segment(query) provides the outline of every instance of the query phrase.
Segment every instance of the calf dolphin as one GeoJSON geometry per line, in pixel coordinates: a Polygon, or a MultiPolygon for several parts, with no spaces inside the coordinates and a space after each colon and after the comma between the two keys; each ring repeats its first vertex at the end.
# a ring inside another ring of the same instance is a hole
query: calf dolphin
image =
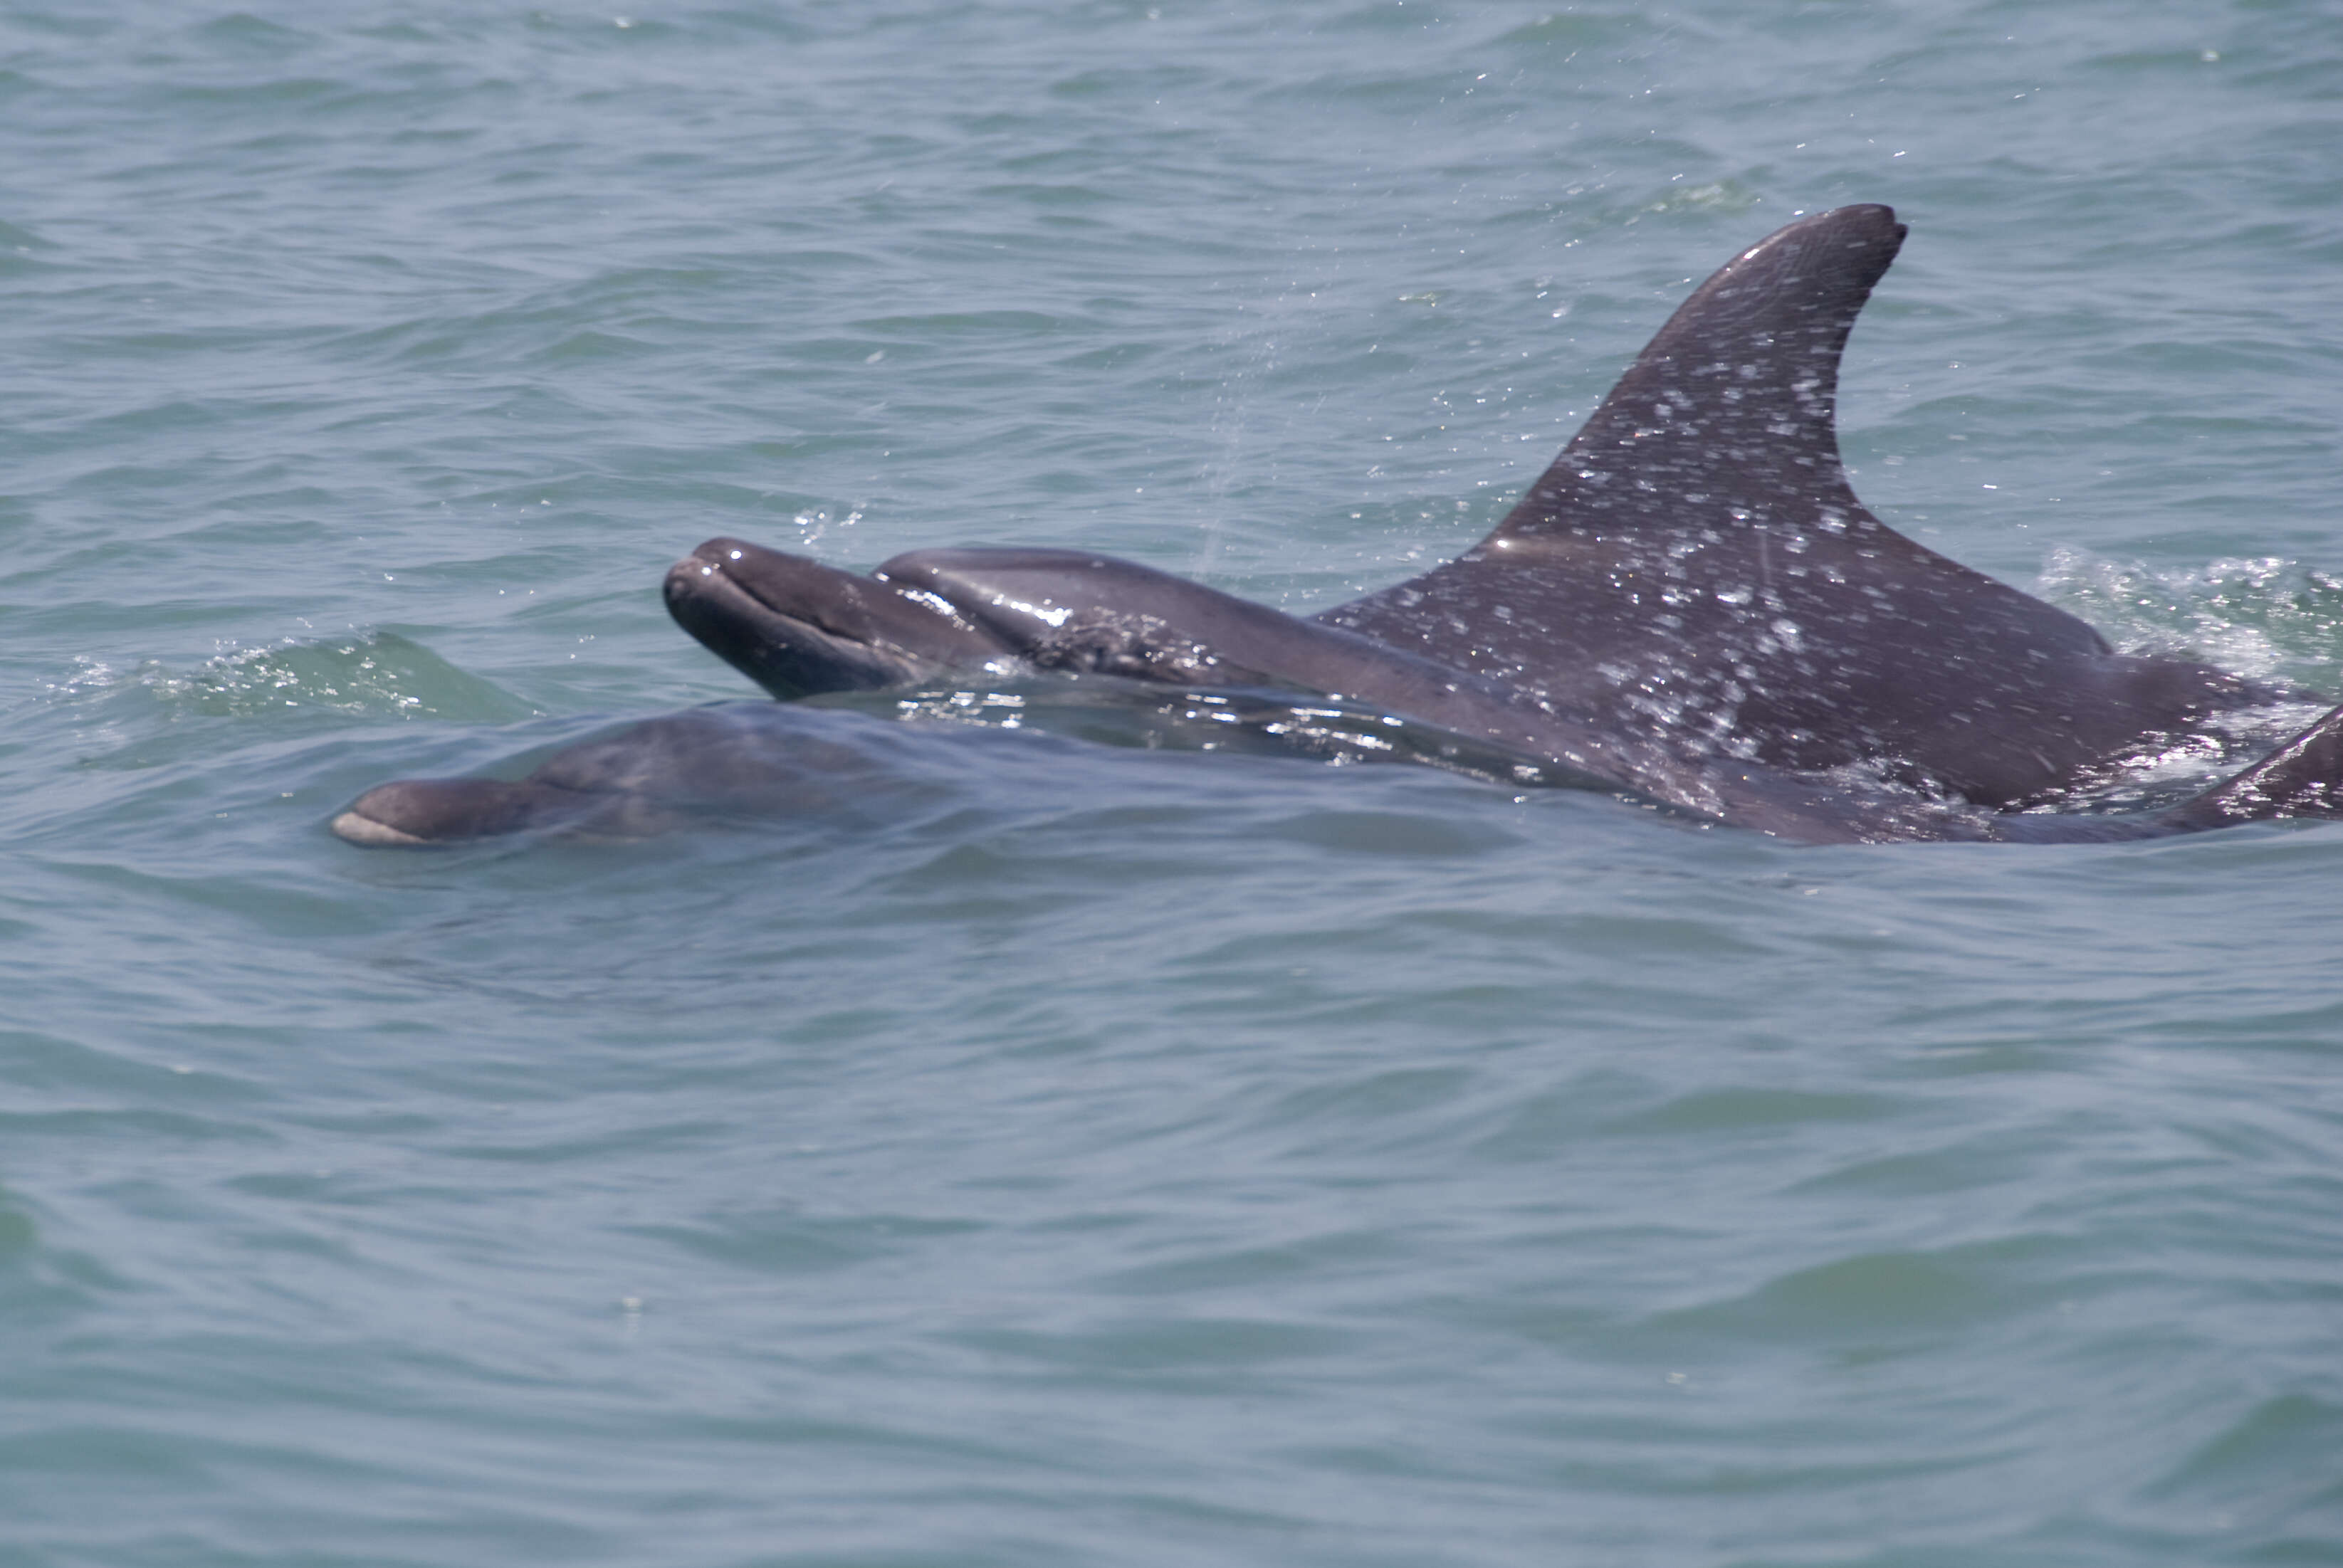
{"type": "MultiPolygon", "coordinates": [[[[2343,709],[2329,714],[2254,768],[2181,805],[2136,818],[2048,811],[2147,747],[2196,732],[2218,714],[2304,697],[2190,661],[2119,654],[2083,621],[1904,538],[1867,511],[1851,490],[1836,446],[1836,370],[1855,319],[1907,233],[1886,206],[1861,205],[1804,217],[1740,253],[1686,299],[1513,511],[1473,549],[1422,576],[1305,618],[1250,603],[1150,568],[1078,551],[976,548],[911,552],[862,577],[733,539],[711,539],[669,570],[665,598],[682,627],[779,698],[1039,669],[1182,686],[1311,691],[1365,703],[1493,746],[1542,780],[1612,789],[1710,819],[1810,842],[1950,839],[2036,841],[2140,837],[2278,816],[2343,816],[2343,709]]],[[[407,831],[392,818],[429,816],[412,780],[399,798],[366,796],[337,827],[352,839],[407,831]]],[[[461,823],[531,819],[507,799],[503,814],[442,810],[416,839],[462,836],[461,823]]]]}

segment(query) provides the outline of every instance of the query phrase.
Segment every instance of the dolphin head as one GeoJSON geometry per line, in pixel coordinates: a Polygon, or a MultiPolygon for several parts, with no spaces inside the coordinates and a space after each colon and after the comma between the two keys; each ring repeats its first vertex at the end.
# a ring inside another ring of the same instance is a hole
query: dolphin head
{"type": "Polygon", "coordinates": [[[719,537],[703,543],[669,570],[663,594],[671,616],[694,638],[777,697],[792,699],[821,692],[880,689],[919,682],[953,671],[1010,667],[1014,661],[1009,642],[995,631],[980,627],[935,593],[837,570],[816,561],[719,537]]]}

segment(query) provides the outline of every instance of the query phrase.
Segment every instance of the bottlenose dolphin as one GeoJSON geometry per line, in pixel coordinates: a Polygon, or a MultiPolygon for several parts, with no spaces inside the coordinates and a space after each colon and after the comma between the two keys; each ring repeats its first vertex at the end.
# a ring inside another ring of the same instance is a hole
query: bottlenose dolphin
{"type": "MultiPolygon", "coordinates": [[[[1386,709],[1517,757],[1516,777],[1614,789],[1706,819],[1811,842],[1949,839],[2034,841],[2131,839],[2278,816],[2343,816],[2343,709],[2329,714],[2252,769],[2174,808],[2131,817],[2046,810],[2147,748],[2191,734],[2221,713],[2304,698],[2190,661],[2117,654],[2084,621],[1904,538],[1868,512],[1852,492],[1836,447],[1836,368],[1855,319],[1907,233],[1886,206],[1861,205],[1799,219],[1730,260],[1680,307],[1523,501],[1474,548],[1422,576],[1304,619],[1151,568],[1081,551],[983,548],[913,551],[860,576],[729,538],[709,540],[669,571],[665,598],[684,628],[780,699],[1041,669],[1183,687],[1320,693],[1386,709]]],[[[476,781],[407,781],[363,797],[335,826],[360,842],[432,840],[536,822],[541,811],[476,781]]]]}

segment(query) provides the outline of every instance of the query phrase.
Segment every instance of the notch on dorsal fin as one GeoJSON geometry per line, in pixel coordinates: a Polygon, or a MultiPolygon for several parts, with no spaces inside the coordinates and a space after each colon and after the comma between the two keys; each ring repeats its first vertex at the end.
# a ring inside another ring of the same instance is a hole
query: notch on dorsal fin
{"type": "Polygon", "coordinates": [[[1855,499],[1841,466],[1835,427],[1835,397],[1840,357],[1856,316],[1907,233],[1885,205],[1840,207],[1793,223],[1751,247],[1711,276],[1671,317],[1572,442],[1481,548],[1506,550],[1562,532],[1631,537],[1640,525],[1682,526],[1686,504],[1755,521],[1848,531],[1882,528],[1855,499]]]}

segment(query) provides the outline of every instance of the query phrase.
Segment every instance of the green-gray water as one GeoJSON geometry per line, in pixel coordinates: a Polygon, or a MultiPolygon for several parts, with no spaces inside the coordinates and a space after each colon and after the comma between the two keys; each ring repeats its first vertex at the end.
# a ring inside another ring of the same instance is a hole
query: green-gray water
{"type": "Polygon", "coordinates": [[[1857,489],[1896,528],[2089,617],[2113,638],[2343,690],[2343,17],[2331,4],[1181,5],[203,5],[0,4],[0,1541],[5,1568],[526,1563],[879,1567],[2343,1563],[2343,828],[2282,825],[2112,848],[1808,849],[1669,822],[1598,795],[929,723],[897,817],[870,801],[613,844],[367,854],[323,824],[370,783],[490,765],[634,716],[754,693],[666,621],[658,576],[695,541],[729,532],[860,568],[907,548],[973,540],[1091,546],[1300,609],[1398,579],[1479,537],[1694,280],[1798,210],[1885,200],[1914,234],[1855,333],[1841,406],[1857,489]]]}

